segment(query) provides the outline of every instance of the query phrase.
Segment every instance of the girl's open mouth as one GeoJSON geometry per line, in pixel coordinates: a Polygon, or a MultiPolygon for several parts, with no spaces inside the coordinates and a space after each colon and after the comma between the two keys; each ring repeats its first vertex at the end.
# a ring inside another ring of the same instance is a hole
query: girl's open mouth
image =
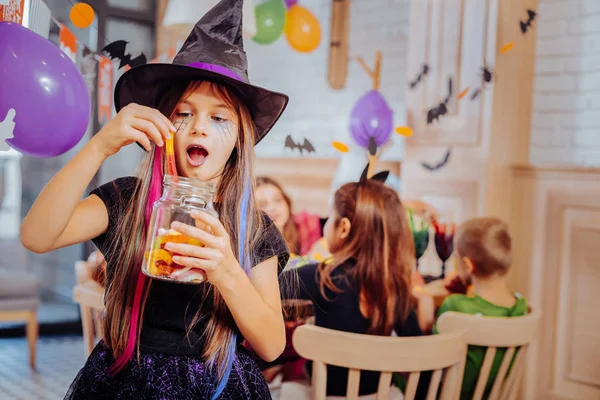
{"type": "Polygon", "coordinates": [[[208,151],[203,147],[199,145],[190,145],[187,149],[187,159],[189,164],[194,167],[199,167],[204,163],[208,156],[208,151]]]}

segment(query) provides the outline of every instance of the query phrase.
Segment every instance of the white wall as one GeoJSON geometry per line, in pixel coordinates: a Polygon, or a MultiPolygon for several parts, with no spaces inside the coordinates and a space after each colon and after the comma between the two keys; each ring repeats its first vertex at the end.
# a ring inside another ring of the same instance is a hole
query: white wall
{"type": "Polygon", "coordinates": [[[553,164],[600,165],[600,0],[540,0],[538,11],[536,71],[532,117],[531,146],[530,154],[532,164],[553,164]]]}
{"type": "MultiPolygon", "coordinates": [[[[322,39],[319,47],[313,53],[303,54],[293,51],[283,35],[276,43],[266,46],[259,45],[248,39],[244,41],[249,61],[249,75],[252,82],[290,95],[290,106],[274,129],[257,148],[257,154],[265,156],[292,155],[291,150],[284,151],[284,140],[288,133],[296,139],[306,136],[318,150],[316,156],[335,157],[340,156],[331,146],[332,140],[340,140],[349,145],[353,144],[349,134],[349,116],[354,103],[366,92],[372,88],[372,81],[356,61],[356,56],[361,55],[371,68],[374,63],[376,50],[380,49],[383,54],[381,82],[381,91],[394,112],[396,126],[405,124],[404,91],[407,83],[406,68],[407,37],[408,33],[410,4],[409,0],[351,0],[350,43],[350,62],[346,88],[338,91],[331,89],[327,81],[328,71],[328,57],[330,37],[331,0],[301,0],[300,4],[313,12],[321,24],[322,39]]],[[[402,141],[400,136],[393,134],[394,146],[387,151],[385,158],[401,159],[402,155],[402,141]]]]}

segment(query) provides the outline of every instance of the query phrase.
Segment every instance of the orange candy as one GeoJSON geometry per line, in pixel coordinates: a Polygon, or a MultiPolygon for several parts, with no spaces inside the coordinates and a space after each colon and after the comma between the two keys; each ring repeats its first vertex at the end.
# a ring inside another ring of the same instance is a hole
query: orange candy
{"type": "Polygon", "coordinates": [[[170,231],[166,234],[157,236],[153,243],[152,250],[145,253],[145,258],[149,260],[148,272],[153,275],[160,276],[169,276],[174,270],[182,268],[184,267],[180,265],[172,262],[172,257],[177,254],[164,250],[164,246],[167,242],[178,243],[184,243],[198,246],[202,245],[200,241],[177,232],[173,231],[170,231]]]}
{"type": "Polygon", "coordinates": [[[150,258],[152,264],[156,264],[159,262],[161,262],[165,264],[171,264],[172,260],[172,258],[171,254],[167,251],[163,249],[154,249],[151,251],[146,253],[145,256],[146,258],[150,258]]]}
{"type": "Polygon", "coordinates": [[[167,265],[160,263],[152,263],[149,268],[148,270],[151,274],[159,276],[169,276],[174,270],[174,269],[167,265]]]}

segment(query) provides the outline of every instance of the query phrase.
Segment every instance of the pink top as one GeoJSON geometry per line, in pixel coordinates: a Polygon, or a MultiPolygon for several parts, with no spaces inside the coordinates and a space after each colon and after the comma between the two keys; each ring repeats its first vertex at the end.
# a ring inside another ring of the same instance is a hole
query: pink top
{"type": "Polygon", "coordinates": [[[299,252],[300,255],[304,255],[308,253],[312,247],[323,235],[321,224],[321,220],[319,216],[304,211],[293,215],[293,220],[296,225],[298,233],[300,247],[299,252]]]}

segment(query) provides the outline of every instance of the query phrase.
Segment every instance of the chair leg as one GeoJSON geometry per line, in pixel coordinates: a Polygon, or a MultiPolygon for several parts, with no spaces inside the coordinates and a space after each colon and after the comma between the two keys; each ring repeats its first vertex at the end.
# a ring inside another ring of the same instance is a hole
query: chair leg
{"type": "Polygon", "coordinates": [[[36,348],[39,331],[39,325],[37,319],[37,311],[35,310],[29,313],[26,324],[26,334],[28,342],[30,359],[30,367],[35,370],[36,356],[36,348]]]}

